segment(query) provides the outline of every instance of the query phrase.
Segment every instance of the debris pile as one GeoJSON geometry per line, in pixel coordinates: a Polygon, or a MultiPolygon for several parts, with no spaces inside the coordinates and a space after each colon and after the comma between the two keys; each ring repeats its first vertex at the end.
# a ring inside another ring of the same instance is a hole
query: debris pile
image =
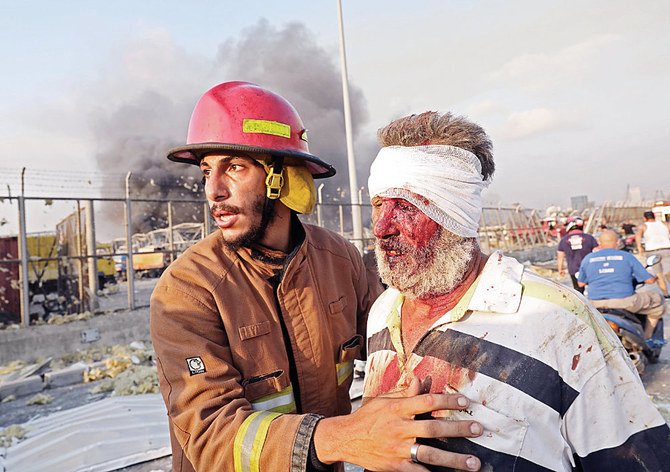
{"type": "MultiPolygon", "coordinates": [[[[115,395],[133,395],[158,392],[158,380],[153,361],[154,355],[151,344],[136,341],[126,345],[117,345],[110,347],[97,347],[67,354],[57,359],[40,359],[37,363],[29,364],[22,360],[16,360],[4,366],[0,366],[0,401],[4,403],[15,400],[19,397],[32,394],[38,394],[43,390],[79,383],[95,383],[90,393],[111,393],[115,395]]],[[[47,396],[38,396],[32,398],[28,404],[44,404],[50,402],[47,396]]]]}
{"type": "MultiPolygon", "coordinates": [[[[87,311],[82,313],[62,315],[57,315],[51,316],[47,319],[46,324],[57,325],[63,324],[75,321],[83,321],[91,319],[95,315],[88,311],[87,311]]],[[[36,325],[45,323],[40,320],[35,322],[36,325]]]]}
{"type": "MultiPolygon", "coordinates": [[[[60,399],[61,390],[51,390],[55,388],[78,383],[91,383],[90,393],[117,396],[139,395],[159,392],[158,379],[154,362],[154,353],[150,342],[135,342],[125,345],[117,345],[110,347],[97,347],[68,354],[57,359],[47,358],[30,365],[22,360],[16,360],[0,367],[0,401],[4,403],[16,401],[23,398],[21,403],[28,407],[34,408],[41,405],[47,405],[60,399]]],[[[0,448],[14,445],[24,440],[27,430],[16,424],[0,430],[0,448]]]]}
{"type": "Polygon", "coordinates": [[[33,405],[44,405],[53,402],[54,397],[48,394],[38,393],[26,401],[26,406],[33,405]]]}
{"type": "Polygon", "coordinates": [[[27,429],[19,425],[12,425],[4,429],[0,430],[0,447],[8,448],[9,447],[25,438],[25,436],[28,431],[27,429]]]}
{"type": "Polygon", "coordinates": [[[152,364],[153,352],[145,347],[144,343],[134,342],[127,346],[114,346],[110,357],[104,360],[103,365],[90,369],[84,373],[84,382],[103,380],[91,390],[92,393],[111,392],[115,395],[133,395],[151,393],[158,393],[158,379],[155,368],[152,364]]]}
{"type": "Polygon", "coordinates": [[[15,360],[3,366],[0,366],[0,385],[9,382],[21,379],[27,378],[33,375],[40,375],[51,367],[52,357],[47,358],[38,360],[37,363],[29,364],[22,360],[15,360]]]}

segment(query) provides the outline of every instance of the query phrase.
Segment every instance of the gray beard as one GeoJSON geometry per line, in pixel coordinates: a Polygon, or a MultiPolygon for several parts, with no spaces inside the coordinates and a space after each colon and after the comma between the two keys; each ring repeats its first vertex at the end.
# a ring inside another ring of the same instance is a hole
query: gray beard
{"type": "Polygon", "coordinates": [[[381,278],[384,283],[398,290],[409,298],[426,299],[452,292],[463,279],[472,260],[476,246],[474,239],[461,237],[441,228],[436,235],[422,251],[405,252],[405,257],[391,268],[387,260],[385,251],[380,248],[378,240],[375,249],[379,273],[381,278]]]}

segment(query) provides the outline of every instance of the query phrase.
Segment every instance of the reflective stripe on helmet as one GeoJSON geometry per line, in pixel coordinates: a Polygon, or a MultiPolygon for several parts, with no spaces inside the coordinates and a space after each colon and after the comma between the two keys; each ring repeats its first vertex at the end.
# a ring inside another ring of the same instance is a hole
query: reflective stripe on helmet
{"type": "Polygon", "coordinates": [[[291,138],[291,129],[290,125],[274,121],[250,119],[243,119],[243,133],[256,133],[267,134],[287,138],[291,138]]]}

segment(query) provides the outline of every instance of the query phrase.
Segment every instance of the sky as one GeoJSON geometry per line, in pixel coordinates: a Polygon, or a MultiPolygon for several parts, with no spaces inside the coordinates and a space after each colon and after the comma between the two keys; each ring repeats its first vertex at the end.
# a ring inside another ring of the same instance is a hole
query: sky
{"type": "MultiPolygon", "coordinates": [[[[549,205],[569,206],[571,196],[586,195],[595,203],[624,200],[627,187],[639,187],[643,198],[655,199],[670,192],[665,168],[668,162],[666,144],[670,122],[670,37],[667,33],[670,1],[438,0],[342,0],[349,82],[351,89],[358,185],[365,188],[369,165],[377,150],[375,131],[399,116],[431,110],[464,115],[483,126],[492,138],[497,169],[484,200],[489,204],[543,209],[549,205]]],[[[165,150],[184,142],[190,112],[199,96],[215,84],[229,80],[248,80],[269,87],[294,102],[309,130],[311,151],[337,166],[339,175],[325,186],[329,198],[345,198],[348,187],[339,59],[337,1],[300,0],[239,2],[226,0],[181,2],[170,0],[117,1],[71,0],[1,0],[0,5],[0,196],[20,192],[20,171],[25,166],[25,194],[39,196],[120,196],[127,171],[149,182],[164,181],[173,164],[165,162],[165,150]]],[[[61,202],[34,202],[28,229],[48,229],[61,202]]],[[[17,204],[0,203],[0,233],[13,230],[17,204]]],[[[194,180],[194,169],[183,170],[194,180]]]]}

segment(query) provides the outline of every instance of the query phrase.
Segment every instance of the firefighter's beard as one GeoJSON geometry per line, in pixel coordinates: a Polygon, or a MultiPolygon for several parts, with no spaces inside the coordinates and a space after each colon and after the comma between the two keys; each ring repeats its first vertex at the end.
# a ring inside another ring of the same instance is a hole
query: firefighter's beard
{"type": "Polygon", "coordinates": [[[226,238],[224,231],[224,243],[230,250],[235,251],[242,247],[249,247],[261,241],[265,235],[268,226],[274,219],[276,215],[274,200],[269,200],[264,195],[260,195],[245,208],[242,208],[218,202],[213,204],[209,212],[213,215],[217,210],[221,210],[236,213],[243,213],[248,215],[250,220],[250,226],[245,232],[233,238],[226,238]]]}
{"type": "Polygon", "coordinates": [[[423,248],[416,248],[410,244],[404,243],[395,236],[389,239],[376,241],[375,249],[380,277],[384,283],[397,289],[407,297],[418,299],[427,299],[452,292],[464,278],[473,258],[475,246],[474,238],[463,238],[440,227],[431,240],[423,248]],[[390,262],[385,249],[392,249],[400,252],[403,256],[395,258],[390,262]]]}

